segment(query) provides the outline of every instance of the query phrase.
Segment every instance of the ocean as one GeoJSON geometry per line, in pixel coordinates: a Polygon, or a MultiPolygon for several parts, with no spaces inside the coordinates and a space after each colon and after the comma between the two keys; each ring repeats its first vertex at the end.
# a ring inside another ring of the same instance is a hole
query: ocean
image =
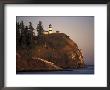
{"type": "Polygon", "coordinates": [[[24,72],[16,72],[16,74],[94,74],[94,65],[86,65],[86,67],[78,69],[67,69],[60,71],[30,71],[26,72],[28,71],[24,72]]]}

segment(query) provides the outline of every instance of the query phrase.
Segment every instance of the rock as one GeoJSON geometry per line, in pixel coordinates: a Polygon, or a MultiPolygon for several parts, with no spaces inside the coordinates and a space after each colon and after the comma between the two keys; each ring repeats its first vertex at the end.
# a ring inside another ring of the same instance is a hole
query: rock
{"type": "Polygon", "coordinates": [[[16,66],[16,70],[19,71],[27,71],[38,70],[39,71],[44,70],[42,71],[47,70],[49,71],[50,70],[61,70],[63,69],[57,66],[53,63],[43,59],[37,58],[33,58],[30,60],[28,60],[24,59],[23,61],[23,58],[18,57],[18,53],[17,55],[17,60],[16,64],[17,62],[16,66]]]}
{"type": "Polygon", "coordinates": [[[82,50],[78,48],[77,44],[72,40],[71,41],[70,37],[63,33],[51,33],[53,34],[44,35],[44,40],[42,44],[37,44],[33,47],[35,48],[31,50],[31,54],[27,53],[29,54],[25,54],[30,50],[17,50],[16,56],[17,58],[16,65],[17,71],[30,70],[61,70],[66,69],[81,68],[85,66],[85,63],[84,62],[82,50]],[[28,55],[29,55],[31,56],[29,57],[28,55]]]}
{"type": "Polygon", "coordinates": [[[56,65],[62,68],[79,68],[84,67],[84,64],[83,55],[81,51],[78,47],[76,43],[67,36],[66,34],[62,33],[55,33],[47,35],[43,36],[46,38],[44,38],[45,40],[44,45],[47,47],[40,47],[41,52],[38,55],[38,49],[35,49],[35,51],[33,55],[39,57],[40,57],[54,63],[56,65]]]}

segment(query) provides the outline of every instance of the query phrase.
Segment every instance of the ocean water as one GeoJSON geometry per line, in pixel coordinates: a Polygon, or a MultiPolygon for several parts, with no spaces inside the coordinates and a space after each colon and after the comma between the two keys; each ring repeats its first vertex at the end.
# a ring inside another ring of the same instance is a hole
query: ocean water
{"type": "Polygon", "coordinates": [[[31,71],[27,72],[18,72],[15,74],[94,74],[94,65],[86,65],[86,67],[85,68],[75,69],[66,69],[62,71],[37,71],[29,72],[31,71]]]}

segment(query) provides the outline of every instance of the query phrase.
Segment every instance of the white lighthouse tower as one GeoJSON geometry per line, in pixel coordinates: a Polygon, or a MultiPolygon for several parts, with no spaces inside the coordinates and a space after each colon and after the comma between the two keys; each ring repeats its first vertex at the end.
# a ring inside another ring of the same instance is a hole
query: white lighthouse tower
{"type": "Polygon", "coordinates": [[[49,34],[53,33],[52,29],[52,25],[50,23],[49,28],[49,34]]]}

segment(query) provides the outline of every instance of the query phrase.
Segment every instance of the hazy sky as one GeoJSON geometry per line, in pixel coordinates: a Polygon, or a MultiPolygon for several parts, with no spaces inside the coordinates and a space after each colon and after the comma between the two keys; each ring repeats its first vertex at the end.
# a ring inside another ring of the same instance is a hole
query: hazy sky
{"type": "Polygon", "coordinates": [[[34,28],[36,29],[37,25],[40,19],[40,21],[42,21],[44,29],[44,30],[48,30],[48,25],[51,24],[52,24],[53,28],[53,31],[57,31],[57,30],[68,35],[68,37],[69,35],[71,39],[76,42],[80,50],[81,49],[82,49],[84,57],[84,59],[85,63],[90,64],[94,64],[94,17],[92,16],[53,16],[55,17],[51,16],[17,16],[17,21],[21,21],[23,20],[25,25],[29,25],[30,20],[32,23],[34,28]]]}

